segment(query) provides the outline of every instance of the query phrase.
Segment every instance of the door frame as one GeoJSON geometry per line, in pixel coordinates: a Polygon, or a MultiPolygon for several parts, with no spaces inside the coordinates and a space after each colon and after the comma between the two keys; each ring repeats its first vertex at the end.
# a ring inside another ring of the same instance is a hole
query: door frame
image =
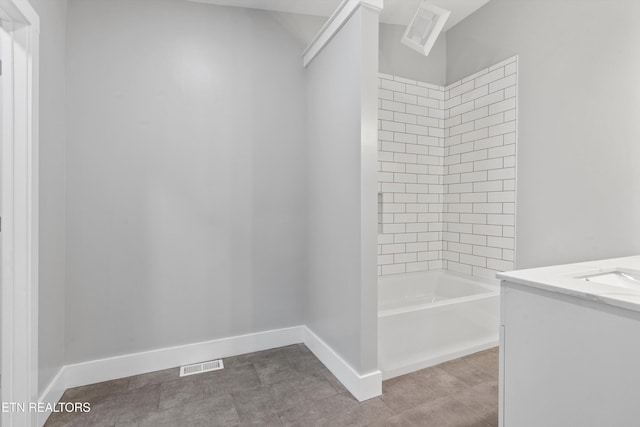
{"type": "Polygon", "coordinates": [[[3,402],[13,402],[24,405],[24,410],[16,410],[2,413],[2,424],[6,426],[36,426],[38,413],[29,409],[29,405],[38,401],[38,206],[39,169],[38,152],[39,131],[38,126],[39,72],[39,17],[27,0],[0,0],[0,18],[3,31],[2,36],[2,123],[2,230],[0,234],[2,243],[2,280],[1,287],[2,303],[1,307],[2,325],[2,359],[1,396],[3,402]]]}

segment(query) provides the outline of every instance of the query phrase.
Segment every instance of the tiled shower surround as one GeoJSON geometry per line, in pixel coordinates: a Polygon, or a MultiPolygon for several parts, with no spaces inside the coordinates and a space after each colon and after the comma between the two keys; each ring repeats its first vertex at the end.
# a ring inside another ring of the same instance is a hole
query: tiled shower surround
{"type": "Polygon", "coordinates": [[[383,275],[437,269],[445,269],[481,277],[495,278],[496,271],[512,270],[514,266],[517,90],[517,58],[513,57],[445,87],[441,87],[380,73],[379,118],[379,197],[378,274],[383,275]]]}
{"type": "Polygon", "coordinates": [[[444,163],[445,155],[444,141],[445,131],[444,88],[381,74],[380,81],[379,180],[380,186],[379,193],[382,199],[381,224],[379,238],[379,274],[389,274],[442,268],[443,230],[444,163]]]}

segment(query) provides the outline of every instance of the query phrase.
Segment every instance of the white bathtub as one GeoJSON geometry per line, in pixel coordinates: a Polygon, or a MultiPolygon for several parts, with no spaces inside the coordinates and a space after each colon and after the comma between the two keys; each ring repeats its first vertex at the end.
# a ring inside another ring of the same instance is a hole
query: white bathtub
{"type": "Polygon", "coordinates": [[[499,305],[499,282],[487,280],[441,270],[378,277],[378,301],[379,367],[385,380],[498,345],[499,305]]]}

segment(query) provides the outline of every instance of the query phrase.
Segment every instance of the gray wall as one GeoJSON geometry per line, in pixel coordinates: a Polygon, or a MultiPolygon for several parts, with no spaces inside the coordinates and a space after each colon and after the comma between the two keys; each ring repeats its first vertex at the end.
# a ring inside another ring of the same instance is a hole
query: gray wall
{"type": "Polygon", "coordinates": [[[447,80],[451,82],[514,54],[519,54],[519,128],[516,249],[517,268],[522,268],[635,254],[640,253],[640,143],[640,92],[637,88],[640,68],[640,3],[634,0],[493,0],[447,33],[447,80]]]}
{"type": "Polygon", "coordinates": [[[303,46],[303,50],[310,44],[328,19],[325,17],[270,11],[269,14],[274,19],[303,46]]]}
{"type": "Polygon", "coordinates": [[[303,48],[269,13],[199,4],[178,0],[70,0],[68,18],[68,81],[67,214],[67,363],[302,324],[305,238],[305,78],[300,54],[303,48]]]}
{"type": "Polygon", "coordinates": [[[362,374],[377,369],[376,266],[375,241],[377,221],[376,169],[377,77],[376,69],[377,49],[375,44],[377,29],[377,13],[361,7],[307,67],[308,137],[308,156],[309,188],[308,192],[309,238],[308,280],[305,307],[305,324],[355,369],[362,374]],[[369,242],[371,254],[367,252],[364,242],[369,242]],[[367,133],[370,126],[374,126],[372,134],[367,133]],[[369,113],[368,104],[373,105],[373,111],[369,113]]]}
{"type": "Polygon", "coordinates": [[[446,82],[447,48],[446,33],[441,33],[428,56],[425,56],[400,43],[407,26],[388,24],[380,24],[379,49],[379,72],[443,86],[446,82]]]}
{"type": "MultiPolygon", "coordinates": [[[[404,45],[401,41],[407,26],[379,23],[379,62],[378,66],[380,72],[444,86],[446,81],[446,32],[440,35],[430,54],[426,57],[404,45]]],[[[279,22],[297,39],[306,47],[310,44],[326,21],[326,18],[314,16],[276,12],[269,13],[279,22]]]]}
{"type": "Polygon", "coordinates": [[[64,363],[65,321],[65,188],[65,142],[66,138],[65,89],[65,28],[67,0],[29,0],[40,17],[41,26],[40,45],[40,168],[39,281],[39,389],[41,393],[64,363]]]}

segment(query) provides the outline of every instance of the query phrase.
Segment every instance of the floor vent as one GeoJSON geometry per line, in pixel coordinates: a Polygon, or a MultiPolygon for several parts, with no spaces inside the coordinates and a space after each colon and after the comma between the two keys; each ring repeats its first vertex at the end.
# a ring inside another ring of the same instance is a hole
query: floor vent
{"type": "Polygon", "coordinates": [[[184,366],[180,367],[180,377],[186,376],[224,369],[223,361],[221,360],[215,360],[184,366]]]}

